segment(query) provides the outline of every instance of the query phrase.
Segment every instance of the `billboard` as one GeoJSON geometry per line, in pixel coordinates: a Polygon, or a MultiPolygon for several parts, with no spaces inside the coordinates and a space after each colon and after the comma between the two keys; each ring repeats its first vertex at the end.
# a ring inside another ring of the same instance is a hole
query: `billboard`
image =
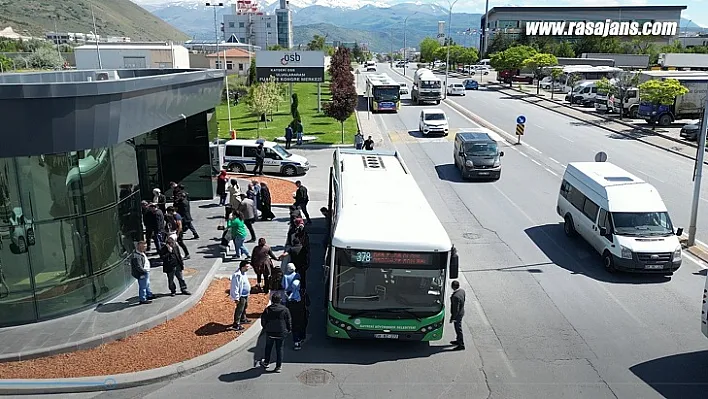
{"type": "Polygon", "coordinates": [[[271,77],[275,77],[277,82],[298,83],[325,82],[325,61],[324,52],[320,51],[294,51],[286,50],[284,51],[256,51],[256,77],[258,81],[266,81],[271,77]]]}

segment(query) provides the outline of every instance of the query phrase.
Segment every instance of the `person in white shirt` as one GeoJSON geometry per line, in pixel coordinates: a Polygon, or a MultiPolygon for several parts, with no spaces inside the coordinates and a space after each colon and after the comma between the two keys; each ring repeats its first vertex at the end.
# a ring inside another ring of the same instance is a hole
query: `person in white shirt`
{"type": "Polygon", "coordinates": [[[246,317],[246,312],[248,303],[248,299],[251,289],[250,283],[246,274],[250,267],[250,261],[245,260],[240,263],[239,268],[231,277],[230,297],[236,302],[233,324],[230,330],[240,331],[244,329],[242,324],[251,323],[246,317]]]}
{"type": "Polygon", "coordinates": [[[150,262],[145,252],[147,244],[144,240],[138,242],[134,253],[131,258],[131,275],[138,280],[139,298],[141,304],[149,304],[155,297],[151,291],[150,284],[150,262]]]}

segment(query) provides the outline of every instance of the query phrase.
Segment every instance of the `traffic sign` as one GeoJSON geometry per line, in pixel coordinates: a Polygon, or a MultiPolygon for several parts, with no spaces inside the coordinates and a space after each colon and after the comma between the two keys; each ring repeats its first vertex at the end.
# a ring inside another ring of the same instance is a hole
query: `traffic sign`
{"type": "Polygon", "coordinates": [[[595,162],[606,162],[608,158],[607,154],[604,152],[598,152],[595,156],[595,162]]]}
{"type": "Polygon", "coordinates": [[[516,134],[517,136],[521,136],[524,134],[525,126],[524,124],[520,123],[518,123],[516,127],[516,134]]]}
{"type": "Polygon", "coordinates": [[[516,121],[518,125],[519,124],[525,124],[526,120],[525,116],[521,115],[519,116],[518,116],[516,121]]]}

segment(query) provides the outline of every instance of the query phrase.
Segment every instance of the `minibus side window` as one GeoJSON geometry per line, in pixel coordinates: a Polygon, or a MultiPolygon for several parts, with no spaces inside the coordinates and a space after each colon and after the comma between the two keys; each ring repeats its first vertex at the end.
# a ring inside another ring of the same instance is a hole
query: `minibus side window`
{"type": "Polygon", "coordinates": [[[560,192],[560,194],[561,196],[567,199],[568,193],[569,193],[571,189],[571,185],[565,180],[564,179],[561,185],[560,192]]]}
{"type": "Polygon", "coordinates": [[[584,204],[583,210],[582,210],[584,215],[588,218],[589,218],[594,224],[597,219],[598,214],[599,206],[589,199],[586,198],[584,204]]]}
{"type": "Polygon", "coordinates": [[[586,198],[584,194],[571,185],[568,193],[566,198],[575,208],[582,212],[584,208],[584,204],[586,198]]]}
{"type": "Polygon", "coordinates": [[[226,156],[242,157],[242,148],[244,147],[238,146],[226,146],[225,153],[226,156]]]}
{"type": "Polygon", "coordinates": [[[256,156],[256,147],[244,147],[244,158],[255,158],[256,156]]]}
{"type": "Polygon", "coordinates": [[[604,209],[600,208],[598,220],[598,230],[601,228],[605,228],[607,234],[604,236],[608,241],[613,242],[611,224],[611,220],[608,213],[604,209]]]}

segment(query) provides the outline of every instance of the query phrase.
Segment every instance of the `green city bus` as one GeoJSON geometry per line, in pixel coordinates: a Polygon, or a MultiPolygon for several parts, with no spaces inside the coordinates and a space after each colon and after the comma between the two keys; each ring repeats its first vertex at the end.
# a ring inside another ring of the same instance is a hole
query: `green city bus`
{"type": "Polygon", "coordinates": [[[374,112],[381,111],[386,111],[397,112],[400,108],[401,99],[400,90],[400,84],[391,78],[389,75],[381,73],[382,74],[371,74],[367,75],[367,95],[370,110],[374,112]]]}

